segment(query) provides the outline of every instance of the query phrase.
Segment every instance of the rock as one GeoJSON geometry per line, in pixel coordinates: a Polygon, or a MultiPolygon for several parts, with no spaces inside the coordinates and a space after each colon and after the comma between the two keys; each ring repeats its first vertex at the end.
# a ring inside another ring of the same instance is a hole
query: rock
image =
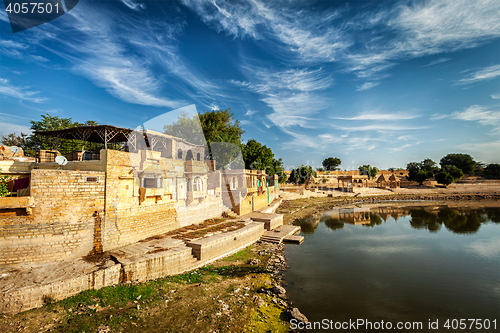
{"type": "Polygon", "coordinates": [[[253,258],[249,260],[248,264],[253,265],[257,265],[261,263],[261,260],[254,258],[253,258]]]}
{"type": "Polygon", "coordinates": [[[283,286],[276,285],[274,287],[273,285],[272,291],[276,294],[280,295],[281,294],[285,294],[286,292],[285,288],[281,287],[283,286]]]}
{"type": "Polygon", "coordinates": [[[111,332],[111,330],[109,326],[104,325],[100,325],[97,329],[97,333],[102,333],[111,332]]]}
{"type": "Polygon", "coordinates": [[[292,308],[292,310],[288,311],[287,314],[289,315],[290,319],[295,319],[302,322],[307,323],[308,321],[307,317],[301,313],[298,309],[299,308],[292,308]]]}

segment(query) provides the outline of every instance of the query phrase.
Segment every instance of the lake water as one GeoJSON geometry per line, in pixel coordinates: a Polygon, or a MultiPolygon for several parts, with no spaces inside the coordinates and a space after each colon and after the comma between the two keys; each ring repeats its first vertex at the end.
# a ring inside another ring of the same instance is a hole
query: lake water
{"type": "Polygon", "coordinates": [[[309,217],[299,222],[305,241],[300,245],[287,245],[285,253],[289,267],[283,276],[292,305],[306,315],[311,322],[320,322],[325,319],[322,324],[325,329],[307,330],[312,332],[341,331],[342,325],[354,332],[399,331],[396,326],[400,322],[401,331],[426,332],[500,332],[500,207],[469,208],[466,204],[454,203],[454,208],[444,205],[420,206],[410,203],[397,205],[387,204],[358,206],[309,217]],[[387,330],[387,322],[391,323],[393,329],[387,330]],[[431,323],[438,329],[429,329],[431,323]],[[360,326],[351,326],[354,321],[360,326]],[[367,320],[373,325],[368,327],[367,320]],[[483,329],[489,324],[490,329],[483,329]],[[444,327],[448,321],[449,328],[444,327]],[[474,321],[468,319],[482,319],[474,321]]]}

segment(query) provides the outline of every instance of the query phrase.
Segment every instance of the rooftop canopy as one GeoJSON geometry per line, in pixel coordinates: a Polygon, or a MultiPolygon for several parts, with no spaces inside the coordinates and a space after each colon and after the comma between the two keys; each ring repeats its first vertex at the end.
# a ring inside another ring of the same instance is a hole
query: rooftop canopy
{"type": "Polygon", "coordinates": [[[144,141],[148,147],[153,147],[160,143],[165,144],[167,140],[173,140],[180,141],[193,146],[198,146],[185,141],[185,140],[161,133],[140,128],[135,130],[108,125],[99,125],[95,126],[78,126],[65,129],[48,131],[36,131],[35,134],[50,137],[69,140],[73,139],[85,142],[91,142],[104,144],[107,150],[107,143],[115,143],[126,142],[135,149],[140,148],[140,140],[144,140],[144,141]]]}

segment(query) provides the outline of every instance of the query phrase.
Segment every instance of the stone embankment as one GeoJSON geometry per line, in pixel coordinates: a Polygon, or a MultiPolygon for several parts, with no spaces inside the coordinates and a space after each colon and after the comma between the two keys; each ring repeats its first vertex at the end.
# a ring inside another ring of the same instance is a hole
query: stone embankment
{"type": "MultiPolygon", "coordinates": [[[[267,288],[260,288],[256,293],[265,294],[271,298],[273,303],[281,306],[286,309],[285,313],[288,320],[295,319],[304,322],[309,322],[306,316],[300,312],[298,308],[292,306],[291,302],[289,302],[285,287],[283,286],[282,279],[283,274],[286,269],[286,260],[284,256],[284,252],[285,246],[282,244],[274,244],[263,241],[259,243],[262,249],[258,252],[258,256],[269,256],[266,267],[270,274],[272,281],[271,285],[267,288]]],[[[259,306],[265,306],[265,303],[260,296],[255,296],[254,301],[259,306]]],[[[252,259],[248,262],[251,264],[261,264],[257,259],[252,259]]]]}
{"type": "Polygon", "coordinates": [[[220,258],[230,255],[247,247],[258,240],[268,230],[276,228],[283,224],[283,215],[258,213],[257,221],[243,215],[240,220],[232,220],[219,223],[222,227],[208,223],[208,227],[197,229],[193,225],[187,232],[182,230],[174,234],[159,235],[143,241],[108,252],[98,258],[92,257],[66,262],[42,265],[26,265],[22,267],[3,268],[0,272],[0,291],[3,295],[0,305],[0,313],[17,313],[42,306],[49,301],[60,300],[90,289],[95,289],[130,282],[142,282],[166,276],[180,274],[208,264],[220,258]]]}

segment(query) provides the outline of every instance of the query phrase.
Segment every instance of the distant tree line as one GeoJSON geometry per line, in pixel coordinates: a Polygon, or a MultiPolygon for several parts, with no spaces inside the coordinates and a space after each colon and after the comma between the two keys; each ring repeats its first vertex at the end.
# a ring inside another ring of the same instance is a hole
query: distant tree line
{"type": "Polygon", "coordinates": [[[449,153],[441,159],[438,167],[437,163],[430,159],[426,159],[420,162],[411,162],[407,164],[406,168],[409,172],[409,180],[418,182],[421,184],[426,180],[434,177],[438,183],[448,185],[456,181],[458,181],[466,174],[478,174],[493,178],[500,178],[500,164],[491,164],[485,165],[480,162],[476,162],[470,155],[461,153],[449,153]]]}

